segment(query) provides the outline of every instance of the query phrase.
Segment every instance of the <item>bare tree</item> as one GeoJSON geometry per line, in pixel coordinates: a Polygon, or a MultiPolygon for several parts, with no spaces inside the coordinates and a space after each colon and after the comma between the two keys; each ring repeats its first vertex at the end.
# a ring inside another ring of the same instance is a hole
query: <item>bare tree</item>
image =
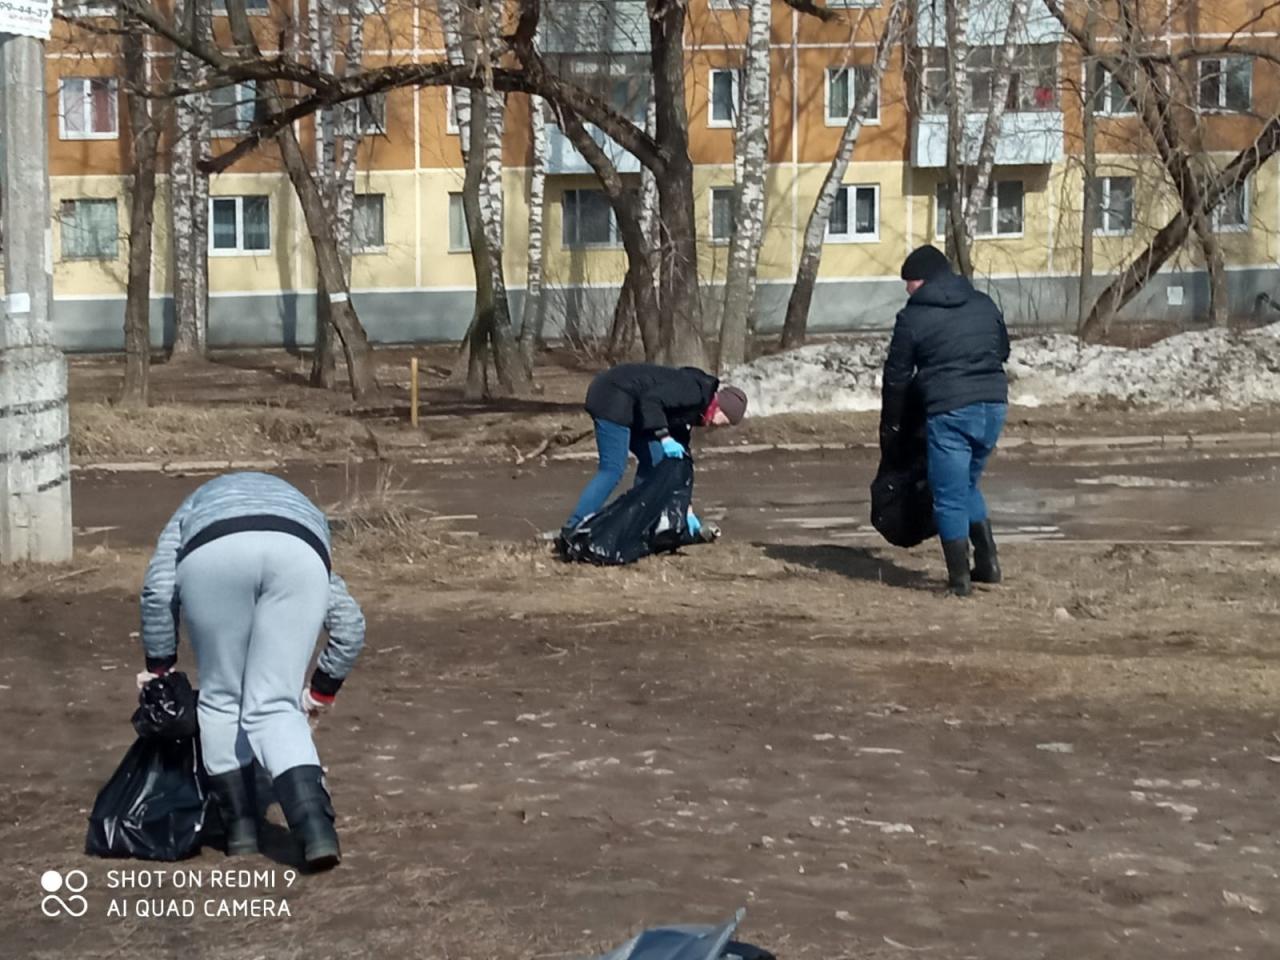
{"type": "Polygon", "coordinates": [[[830,215],[867,113],[879,92],[879,87],[895,47],[901,39],[906,18],[908,0],[892,0],[877,44],[875,56],[865,88],[857,91],[857,96],[843,130],[840,141],[808,219],[796,277],[787,307],[781,341],[782,348],[787,349],[803,345],[807,331],[808,316],[822,255],[830,215]]]}
{"type": "Polygon", "coordinates": [[[126,371],[121,399],[124,404],[144,406],[149,402],[151,258],[160,122],[154,117],[148,93],[150,82],[146,51],[147,36],[131,18],[124,18],[122,47],[131,143],[131,171],[129,248],[125,330],[126,371]]]}
{"type": "Polygon", "coordinates": [[[753,307],[765,208],[765,183],[768,167],[768,137],[770,118],[770,32],[772,13],[772,0],[750,0],[748,41],[745,71],[745,89],[735,131],[734,227],[730,246],[720,331],[718,369],[723,370],[747,360],[749,318],[753,307]]]}
{"type": "Polygon", "coordinates": [[[544,276],[543,255],[544,246],[545,186],[548,155],[548,141],[545,118],[545,108],[541,98],[532,95],[529,99],[531,143],[531,168],[529,177],[528,200],[529,208],[526,292],[522,308],[520,331],[520,344],[526,367],[532,371],[535,351],[541,343],[545,309],[542,293],[544,276]]]}
{"type": "MultiPolygon", "coordinates": [[[[341,255],[321,192],[307,163],[292,126],[284,125],[275,133],[285,165],[299,200],[316,255],[319,278],[330,305],[330,320],[343,344],[353,399],[360,401],[371,397],[378,389],[374,359],[367,337],[352,303],[341,255]]],[[[226,0],[233,40],[240,49],[256,59],[263,60],[245,9],[245,0],[226,0]]],[[[274,79],[264,79],[258,83],[257,93],[273,114],[284,113],[285,107],[274,79]]]]}
{"type": "MultiPolygon", "coordinates": [[[[174,57],[173,82],[179,88],[201,88],[177,98],[174,103],[174,133],[170,159],[170,217],[172,244],[172,278],[175,331],[172,360],[203,359],[207,353],[208,311],[208,177],[198,169],[198,163],[207,156],[211,128],[208,92],[203,88],[208,79],[209,66],[185,51],[177,50],[174,57]]],[[[209,0],[176,0],[174,16],[181,29],[202,40],[209,36],[211,14],[209,0]]]]}

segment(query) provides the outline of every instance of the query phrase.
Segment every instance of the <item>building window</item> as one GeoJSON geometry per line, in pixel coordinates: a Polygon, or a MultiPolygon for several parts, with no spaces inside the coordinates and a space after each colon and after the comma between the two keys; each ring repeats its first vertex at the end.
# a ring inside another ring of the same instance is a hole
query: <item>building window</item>
{"type": "Polygon", "coordinates": [[[465,252],[470,251],[470,241],[463,197],[462,193],[449,193],[449,252],[465,252]]]}
{"type": "Polygon", "coordinates": [[[562,230],[562,244],[566,249],[592,246],[614,246],[618,244],[619,238],[613,209],[605,193],[599,190],[579,189],[564,191],[562,202],[563,217],[562,230]]]}
{"type": "Polygon", "coordinates": [[[60,205],[61,245],[63,260],[116,260],[118,247],[118,225],[117,200],[113,199],[75,199],[63,200],[60,205]]]}
{"type": "Polygon", "coordinates": [[[249,131],[257,115],[256,85],[251,80],[214,89],[210,94],[211,122],[211,135],[215,137],[237,137],[249,131]]]}
{"type": "Polygon", "coordinates": [[[386,93],[376,93],[359,99],[357,113],[357,132],[358,136],[383,135],[386,131],[386,93]]]}
{"type": "Polygon", "coordinates": [[[1134,178],[1126,176],[1099,177],[1094,187],[1092,200],[1095,205],[1095,233],[1106,235],[1126,235],[1132,233],[1135,219],[1134,212],[1134,178]]]}
{"type": "Polygon", "coordinates": [[[1251,108],[1252,82],[1252,60],[1247,57],[1206,58],[1199,61],[1199,105],[1204,110],[1222,112],[1248,112],[1251,108]]]}
{"type": "Polygon", "coordinates": [[[735,187],[716,187],[711,189],[711,238],[713,243],[720,244],[726,244],[730,242],[733,236],[735,227],[734,202],[735,187]]]}
{"type": "MultiPolygon", "coordinates": [[[[1024,187],[1021,180],[992,181],[977,216],[975,237],[982,238],[1016,237],[1024,232],[1024,187]]],[[[944,237],[949,219],[950,185],[942,182],[937,188],[935,200],[935,236],[944,237]]]]}
{"type": "Polygon", "coordinates": [[[69,17],[76,18],[95,18],[112,17],[117,14],[117,4],[108,0],[59,0],[57,7],[60,12],[69,17]]]}
{"type": "MultiPolygon", "coordinates": [[[[875,83],[873,70],[868,67],[833,67],[827,69],[826,100],[826,121],[828,126],[844,126],[857,103],[858,96],[870,85],[875,83]]],[[[877,86],[876,95],[872,98],[862,119],[863,124],[874,124],[879,122],[879,91],[877,86]]]]}
{"type": "MultiPolygon", "coordinates": [[[[245,12],[251,16],[263,16],[269,14],[269,0],[244,0],[245,12]]],[[[213,0],[213,11],[217,16],[228,16],[227,0],[213,0]]]]}
{"type": "Polygon", "coordinates": [[[747,8],[749,0],[709,0],[709,8],[713,10],[734,10],[739,11],[747,8]]]}
{"type": "Polygon", "coordinates": [[[730,127],[734,125],[740,105],[740,71],[736,69],[712,69],[710,77],[710,99],[708,117],[708,125],[712,127],[730,127]]]}
{"type": "MultiPolygon", "coordinates": [[[[1009,90],[1005,109],[1009,112],[1040,112],[1058,109],[1058,84],[1057,80],[1058,48],[1050,44],[1020,46],[1016,51],[1010,69],[1009,90]]],[[[968,55],[969,110],[973,112],[985,112],[989,107],[998,78],[997,69],[1001,54],[1001,47],[972,47],[968,55]]],[[[931,48],[925,51],[922,76],[924,86],[922,104],[925,114],[939,115],[947,112],[947,84],[946,49],[931,48]]]]}
{"type": "Polygon", "coordinates": [[[469,90],[461,88],[446,87],[446,133],[450,135],[460,135],[459,117],[460,104],[469,104],[469,90]]]}
{"type": "Polygon", "coordinates": [[[1212,212],[1212,220],[1213,228],[1216,232],[1229,233],[1248,232],[1250,220],[1250,194],[1249,185],[1246,181],[1235,188],[1225,193],[1212,212]]]}
{"type": "Polygon", "coordinates": [[[65,77],[60,80],[59,90],[60,108],[60,138],[66,140],[114,139],[118,138],[118,92],[117,81],[111,78],[95,77],[89,78],[65,77]]]}
{"type": "Polygon", "coordinates": [[[385,249],[384,217],[384,194],[361,194],[354,197],[352,232],[352,250],[358,253],[377,252],[385,249]]]}
{"type": "Polygon", "coordinates": [[[828,241],[874,241],[878,239],[879,205],[879,187],[875,185],[850,185],[840,187],[836,193],[827,226],[826,236],[828,241]]]}
{"type": "Polygon", "coordinates": [[[1118,81],[1102,64],[1098,63],[1093,66],[1094,76],[1093,81],[1096,92],[1095,113],[1104,116],[1126,116],[1135,114],[1135,106],[1118,81]]]}
{"type": "Polygon", "coordinates": [[[210,253],[227,255],[268,252],[270,248],[270,205],[268,196],[210,197],[210,253]]]}
{"type": "Polygon", "coordinates": [[[825,5],[829,8],[846,8],[877,7],[881,5],[882,0],[827,0],[825,5]]]}

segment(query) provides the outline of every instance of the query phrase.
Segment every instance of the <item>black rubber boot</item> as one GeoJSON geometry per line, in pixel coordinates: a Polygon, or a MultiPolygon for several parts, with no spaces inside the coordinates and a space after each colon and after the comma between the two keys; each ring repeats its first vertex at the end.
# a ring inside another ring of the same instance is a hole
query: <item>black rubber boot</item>
{"type": "Polygon", "coordinates": [[[255,854],[259,852],[256,803],[255,772],[252,764],[238,770],[208,778],[209,786],[223,822],[227,856],[255,854]]]}
{"type": "Polygon", "coordinates": [[[314,870],[324,870],[336,866],[340,860],[339,842],[334,823],[335,814],[325,785],[321,768],[313,764],[290,768],[274,780],[274,790],[292,834],[302,846],[306,865],[314,870]]]}
{"type": "Polygon", "coordinates": [[[948,594],[959,597],[968,597],[972,592],[969,559],[969,543],[967,539],[943,541],[942,545],[948,573],[948,594]]]}
{"type": "Polygon", "coordinates": [[[999,565],[997,549],[989,519],[970,525],[970,540],[973,546],[973,564],[971,576],[973,582],[988,584],[999,584],[1002,579],[1002,573],[999,565]]]}

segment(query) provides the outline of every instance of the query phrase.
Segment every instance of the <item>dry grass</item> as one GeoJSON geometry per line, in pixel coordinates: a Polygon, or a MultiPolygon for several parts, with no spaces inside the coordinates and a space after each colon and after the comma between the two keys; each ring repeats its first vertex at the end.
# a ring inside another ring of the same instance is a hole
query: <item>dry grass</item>
{"type": "Polygon", "coordinates": [[[304,412],[261,406],[222,406],[210,407],[159,405],[144,409],[133,409],[98,403],[75,403],[71,411],[71,448],[73,459],[81,462],[126,459],[167,459],[176,457],[239,459],[370,450],[369,434],[359,422],[314,412],[304,412]]]}

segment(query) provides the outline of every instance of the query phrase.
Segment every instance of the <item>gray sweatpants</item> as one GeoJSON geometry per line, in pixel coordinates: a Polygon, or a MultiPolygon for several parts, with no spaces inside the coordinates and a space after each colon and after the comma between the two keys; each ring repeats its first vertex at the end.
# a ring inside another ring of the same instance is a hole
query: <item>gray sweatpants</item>
{"type": "Polygon", "coordinates": [[[307,720],[300,704],[306,671],[328,610],[329,576],[318,554],[302,540],[287,533],[254,531],[228,535],[201,546],[180,562],[177,569],[177,598],[199,668],[199,724],[205,769],[212,775],[231,772],[257,759],[273,779],[294,766],[320,764],[307,720]]]}

